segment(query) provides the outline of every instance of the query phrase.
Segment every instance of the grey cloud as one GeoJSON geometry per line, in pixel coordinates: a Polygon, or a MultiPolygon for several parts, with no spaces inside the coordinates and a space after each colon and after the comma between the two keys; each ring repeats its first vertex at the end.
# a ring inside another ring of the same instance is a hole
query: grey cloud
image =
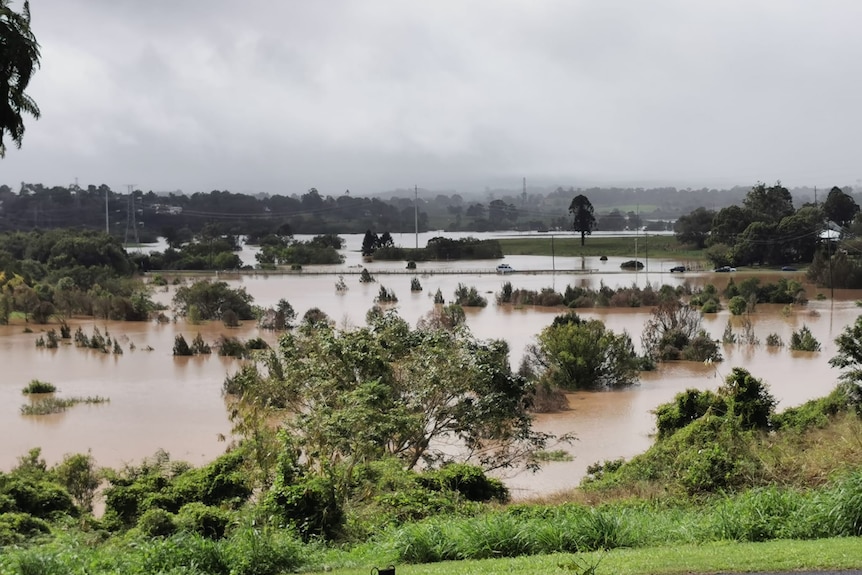
{"type": "Polygon", "coordinates": [[[323,2],[116,0],[33,0],[34,29],[43,47],[43,65],[31,85],[44,117],[28,123],[23,150],[12,150],[0,164],[0,183],[35,182],[64,185],[73,179],[119,186],[133,180],[143,189],[228,190],[300,193],[309,187],[364,193],[418,184],[424,188],[482,186],[483,181],[512,180],[516,188],[521,176],[556,178],[562,184],[658,181],[673,185],[747,184],[781,178],[787,185],[854,185],[857,179],[859,113],[855,64],[862,53],[862,39],[855,30],[862,6],[850,0],[659,1],[459,1],[331,0],[323,2]]]}

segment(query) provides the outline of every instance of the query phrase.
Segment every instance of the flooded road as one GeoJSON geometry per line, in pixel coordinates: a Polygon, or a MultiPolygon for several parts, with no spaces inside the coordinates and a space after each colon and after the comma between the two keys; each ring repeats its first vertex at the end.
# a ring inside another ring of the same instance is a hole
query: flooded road
{"type": "MultiPolygon", "coordinates": [[[[89,336],[94,327],[120,339],[125,354],[113,355],[64,345],[55,350],[36,348],[35,340],[46,326],[31,326],[35,333],[23,333],[22,325],[0,326],[0,354],[5,369],[0,384],[0,469],[7,470],[30,448],[39,446],[50,465],[67,453],[91,451],[99,464],[114,467],[138,461],[160,449],[199,466],[225,450],[218,436],[230,434],[221,387],[225,377],[239,368],[238,360],[210,356],[186,358],[172,357],[173,338],[180,332],[190,341],[198,332],[212,344],[222,332],[243,339],[259,336],[272,342],[276,336],[249,323],[228,331],[220,324],[203,325],[77,321],[89,336]],[[22,416],[19,407],[29,400],[20,391],[33,378],[55,383],[60,397],[100,395],[110,399],[110,403],[72,406],[65,413],[48,416],[22,416]]],[[[752,317],[755,332],[762,343],[771,332],[788,342],[793,331],[807,324],[823,347],[820,353],[791,352],[787,347],[723,345],[724,362],[715,365],[681,362],[661,365],[657,371],[643,374],[639,385],[622,391],[570,393],[570,411],[537,416],[536,429],[557,433],[574,433],[579,440],[564,448],[574,456],[574,461],[548,463],[538,475],[523,473],[505,477],[516,498],[547,493],[576,486],[590,463],[634,455],[649,447],[654,428],[651,410],[686,388],[715,389],[734,366],[742,366],[769,383],[781,409],[829,393],[840,374],[827,363],[836,353],[834,338],[860,314],[854,302],[860,292],[837,292],[835,300],[813,301],[818,289],[808,286],[808,306],[759,305],[752,317]]],[[[348,291],[336,293],[337,275],[271,275],[227,276],[232,286],[244,286],[259,306],[271,306],[284,297],[300,316],[313,306],[322,309],[340,326],[360,326],[382,284],[398,295],[397,312],[412,325],[434,307],[432,297],[438,288],[449,302],[459,282],[474,287],[490,301],[485,309],[467,309],[467,324],[478,338],[505,338],[510,345],[512,366],[517,368],[526,345],[563,310],[498,306],[493,297],[508,280],[515,288],[563,290],[569,284],[598,288],[603,283],[612,287],[714,282],[722,289],[728,274],[663,274],[674,262],[654,262],[654,273],[619,273],[618,263],[556,258],[552,265],[570,272],[529,274],[528,270],[548,269],[549,259],[523,256],[504,259],[522,273],[502,276],[490,272],[499,261],[451,263],[483,272],[464,275],[430,274],[417,270],[424,291],[410,293],[411,275],[386,275],[379,272],[404,268],[403,262],[364,263],[379,281],[362,285],[356,275],[344,275],[348,291]],[[582,265],[602,271],[590,274],[572,273],[582,265]]],[[[577,310],[583,317],[600,319],[615,331],[627,330],[638,348],[643,325],[651,314],[647,308],[577,310]]],[[[704,318],[704,326],[714,339],[720,339],[730,314],[725,310],[704,318]]],[[[173,291],[159,291],[155,298],[169,303],[173,291]]],[[[363,264],[357,254],[340,269],[363,264]]]]}

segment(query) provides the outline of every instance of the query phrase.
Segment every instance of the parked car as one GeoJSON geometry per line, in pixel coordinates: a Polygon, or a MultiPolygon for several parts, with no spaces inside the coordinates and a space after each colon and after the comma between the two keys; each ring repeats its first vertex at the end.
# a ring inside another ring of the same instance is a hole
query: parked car
{"type": "Polygon", "coordinates": [[[686,270],[685,266],[679,265],[677,266],[671,267],[669,271],[672,272],[685,272],[686,270]]]}
{"type": "Polygon", "coordinates": [[[497,273],[503,274],[510,273],[514,272],[514,270],[510,265],[505,263],[500,263],[496,268],[497,273]]]}
{"type": "Polygon", "coordinates": [[[792,266],[784,266],[780,269],[783,271],[797,271],[797,268],[796,268],[792,266]]]}
{"type": "Polygon", "coordinates": [[[723,266],[716,268],[712,271],[717,272],[733,272],[737,271],[735,267],[726,266],[723,266]]]}

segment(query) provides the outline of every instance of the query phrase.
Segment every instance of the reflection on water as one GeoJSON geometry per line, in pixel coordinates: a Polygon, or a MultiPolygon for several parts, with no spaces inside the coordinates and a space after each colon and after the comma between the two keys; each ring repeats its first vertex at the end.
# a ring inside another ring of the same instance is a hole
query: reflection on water
{"type": "MultiPolygon", "coordinates": [[[[26,450],[39,445],[50,464],[58,461],[64,454],[91,450],[100,465],[115,466],[137,461],[163,447],[175,458],[201,465],[226,447],[217,437],[230,431],[221,390],[223,379],[239,367],[238,360],[216,357],[172,358],[173,338],[180,332],[189,340],[199,331],[211,343],[224,331],[243,339],[260,336],[273,343],[275,334],[259,331],[251,322],[230,331],[218,325],[92,322],[81,321],[85,332],[91,333],[94,325],[120,339],[126,352],[121,357],[66,345],[57,350],[37,349],[34,342],[39,333],[24,334],[22,326],[0,326],[0,346],[5,368],[0,387],[0,469],[9,469],[26,450]],[[111,398],[107,405],[76,405],[61,414],[49,416],[21,416],[19,408],[27,399],[20,391],[34,377],[56,384],[59,397],[97,395],[111,398]]],[[[784,408],[830,392],[839,376],[827,363],[835,353],[834,339],[859,314],[853,300],[859,293],[836,292],[836,301],[813,301],[806,306],[759,305],[751,320],[755,333],[762,343],[771,332],[788,342],[793,331],[806,324],[823,346],[820,353],[799,353],[762,346],[732,345],[723,347],[724,362],[711,366],[684,362],[662,365],[658,371],[643,374],[640,385],[623,391],[569,394],[570,411],[537,417],[536,428],[558,434],[574,433],[579,439],[568,447],[575,461],[550,463],[537,475],[521,473],[506,478],[516,497],[551,492],[576,485],[591,462],[635,455],[649,446],[654,428],[651,410],[686,388],[715,389],[733,366],[741,366],[767,381],[784,408]]],[[[382,284],[398,295],[397,311],[412,325],[433,308],[432,296],[438,288],[449,301],[459,282],[474,287],[490,301],[487,308],[467,311],[467,324],[478,338],[504,338],[509,342],[513,366],[517,368],[524,349],[560,310],[502,307],[494,304],[494,295],[507,280],[516,288],[562,290],[571,282],[589,287],[697,283],[728,280],[711,274],[619,273],[611,261],[612,274],[519,273],[504,277],[490,272],[496,262],[447,262],[449,269],[488,269],[490,273],[437,275],[417,271],[424,291],[410,293],[411,274],[383,275],[381,270],[402,270],[403,262],[367,263],[378,283],[360,284],[357,275],[344,275],[349,291],[337,294],[334,275],[247,276],[228,280],[232,285],[245,287],[259,305],[270,306],[285,297],[301,316],[310,307],[319,307],[341,326],[361,325],[382,284]]],[[[637,344],[650,310],[641,309],[578,310],[585,317],[602,319],[614,331],[627,330],[637,344]]],[[[726,310],[704,319],[704,328],[719,340],[730,316],[726,310]]],[[[542,258],[505,258],[517,270],[546,269],[542,258]]],[[[555,269],[573,269],[581,260],[556,258],[555,269]]],[[[156,294],[161,301],[169,302],[173,290],[156,294]]],[[[587,261],[584,265],[600,267],[604,263],[587,261]]],[[[654,263],[655,269],[671,265],[654,263]]],[[[818,291],[809,287],[810,297],[818,291]]]]}

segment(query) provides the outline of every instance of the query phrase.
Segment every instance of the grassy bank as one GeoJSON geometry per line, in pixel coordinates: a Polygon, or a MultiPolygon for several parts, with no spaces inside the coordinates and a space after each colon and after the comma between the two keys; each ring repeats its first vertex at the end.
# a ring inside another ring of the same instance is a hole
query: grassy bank
{"type": "Polygon", "coordinates": [[[688,246],[680,244],[674,236],[606,237],[587,237],[584,246],[580,246],[580,238],[573,236],[556,237],[549,234],[547,236],[518,238],[503,238],[498,240],[505,255],[537,255],[548,256],[553,255],[562,257],[573,256],[610,256],[628,257],[642,259],[647,256],[659,258],[678,259],[684,261],[699,261],[705,259],[702,250],[693,250],[688,246]]]}
{"type": "MultiPolygon", "coordinates": [[[[595,574],[631,575],[724,572],[827,570],[846,570],[862,568],[862,539],[854,537],[803,541],[773,541],[761,543],[743,543],[721,542],[706,544],[688,544],[641,549],[619,549],[576,554],[555,554],[469,561],[453,561],[431,564],[395,566],[397,575],[528,575],[554,573],[589,573],[588,568],[595,566],[595,574]]],[[[369,567],[364,565],[356,568],[317,571],[338,575],[367,575],[369,567]]]]}

